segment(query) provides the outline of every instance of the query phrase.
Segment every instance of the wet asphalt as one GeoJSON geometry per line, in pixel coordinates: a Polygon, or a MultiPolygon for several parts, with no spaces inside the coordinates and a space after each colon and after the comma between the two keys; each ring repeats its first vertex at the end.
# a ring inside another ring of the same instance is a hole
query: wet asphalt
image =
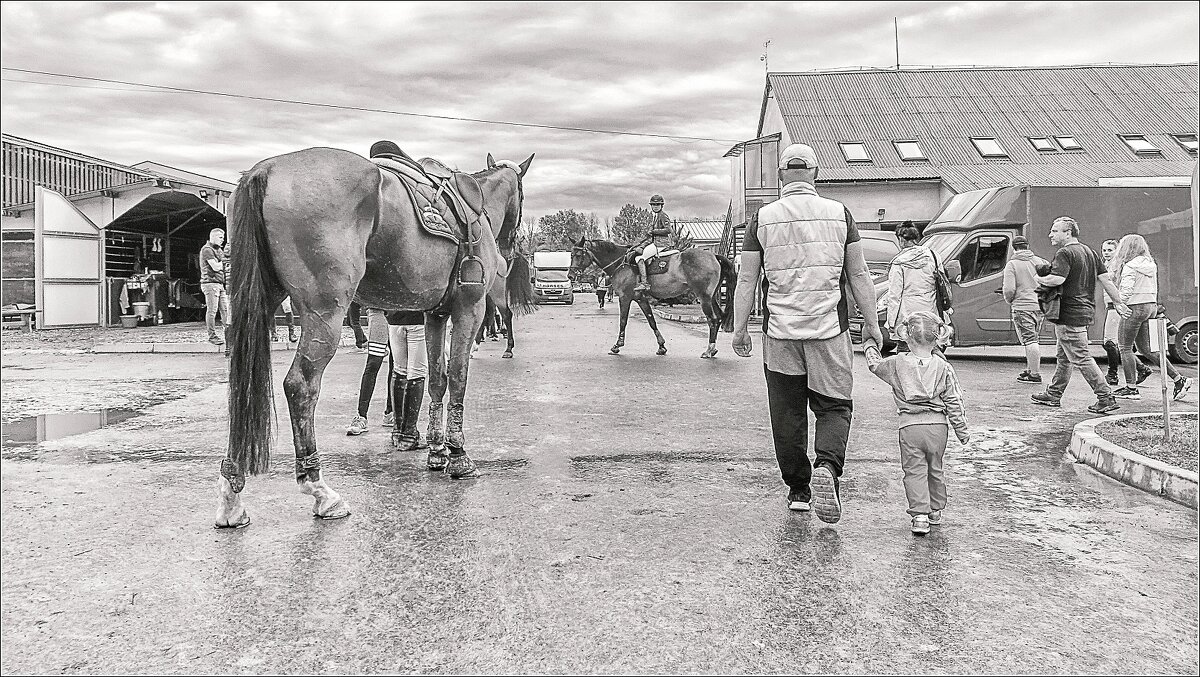
{"type": "MultiPolygon", "coordinates": [[[[2,659],[3,673],[356,672],[516,673],[521,672],[799,672],[1197,673],[1197,512],[1114,482],[1064,456],[1072,425],[1085,418],[1091,394],[1077,375],[1059,411],[1027,404],[1031,389],[1012,380],[1023,366],[991,349],[950,354],[964,387],[974,440],[967,449],[952,443],[945,465],[951,496],[944,524],[922,539],[909,534],[890,393],[856,359],[855,416],[843,485],[844,518],[835,527],[787,510],[771,446],[760,357],[738,359],[721,333],[717,360],[698,359],[707,342],[701,327],[660,322],[670,353],[660,358],[645,322],[632,320],[621,356],[606,354],[616,335],[617,311],[580,294],[574,307],[553,306],[518,321],[516,358],[500,360],[503,343],[485,342],[471,365],[466,422],[469,449],[484,474],[458,482],[424,470],[422,455],[391,451],[382,418],[382,379],[365,436],[346,437],[365,355],[343,348],[326,373],[317,420],[326,480],[348,500],[353,514],[343,521],[317,522],[291,478],[291,445],[280,381],[292,354],[275,353],[279,437],[272,474],[250,480],[244,495],[253,523],[239,532],[213,531],[217,470],[225,442],[225,363],[219,355],[15,355],[4,359],[5,422],[26,413],[132,406],[143,413],[93,432],[6,448],[2,465],[2,659]]],[[[1151,399],[1122,410],[1152,411],[1151,399]]]]}

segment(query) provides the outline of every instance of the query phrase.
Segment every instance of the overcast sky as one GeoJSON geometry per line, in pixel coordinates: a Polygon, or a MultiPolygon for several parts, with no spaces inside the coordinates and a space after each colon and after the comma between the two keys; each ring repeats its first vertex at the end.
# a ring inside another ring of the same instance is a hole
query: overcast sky
{"type": "Polygon", "coordinates": [[[550,130],[323,108],[194,94],[153,92],[130,87],[3,71],[3,131],[124,164],[150,160],[231,181],[260,159],[310,146],[333,146],[363,153],[375,139],[391,138],[416,156],[436,156],[465,170],[483,169],[486,153],[517,161],[537,152],[526,182],[526,214],[537,217],[566,207],[612,217],[626,201],[644,206],[651,193],[663,193],[673,217],[724,215],[729,196],[729,161],[722,156],[735,141],[754,137],[763,93],[763,42],[769,39],[771,71],[894,65],[893,15],[899,18],[901,61],[907,65],[1053,65],[1110,62],[1174,63],[1198,60],[1198,3],[901,3],[845,2],[784,4],[598,3],[44,3],[4,2],[2,12],[3,67],[433,115],[717,139],[702,141],[550,130]]]}

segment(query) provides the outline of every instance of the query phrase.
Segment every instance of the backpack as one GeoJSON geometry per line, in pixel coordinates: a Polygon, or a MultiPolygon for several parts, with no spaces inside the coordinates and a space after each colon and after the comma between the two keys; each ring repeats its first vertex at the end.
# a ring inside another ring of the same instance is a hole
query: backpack
{"type": "Polygon", "coordinates": [[[935,287],[935,305],[938,311],[942,313],[947,311],[952,307],[953,297],[952,288],[944,269],[938,260],[936,255],[931,248],[930,252],[934,259],[935,265],[934,277],[935,287]]]}

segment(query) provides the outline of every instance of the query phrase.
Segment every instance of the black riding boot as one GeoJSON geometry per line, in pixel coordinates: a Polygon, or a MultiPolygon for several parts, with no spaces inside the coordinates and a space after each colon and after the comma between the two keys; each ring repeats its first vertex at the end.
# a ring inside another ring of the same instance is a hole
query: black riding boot
{"type": "Polygon", "coordinates": [[[648,291],[650,287],[648,280],[647,262],[644,259],[637,262],[637,268],[639,277],[639,281],[635,288],[636,291],[648,291]]]}
{"type": "Polygon", "coordinates": [[[393,447],[403,450],[404,445],[402,431],[405,426],[407,413],[406,400],[406,380],[395,373],[389,373],[389,381],[394,420],[391,435],[391,440],[393,447]]]}
{"type": "Polygon", "coordinates": [[[422,406],[426,379],[422,378],[410,379],[404,382],[403,426],[400,430],[400,442],[397,446],[402,451],[418,450],[428,448],[427,444],[418,431],[418,420],[422,406]]]}
{"type": "Polygon", "coordinates": [[[1106,382],[1110,385],[1117,385],[1119,382],[1119,372],[1121,365],[1121,357],[1120,352],[1116,344],[1111,341],[1105,341],[1103,347],[1107,356],[1108,371],[1106,375],[1106,382]]]}

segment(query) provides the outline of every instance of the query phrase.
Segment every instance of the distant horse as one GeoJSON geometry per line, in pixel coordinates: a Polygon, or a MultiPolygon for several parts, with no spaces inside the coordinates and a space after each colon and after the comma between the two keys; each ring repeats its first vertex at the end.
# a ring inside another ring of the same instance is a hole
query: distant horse
{"type": "MultiPolygon", "coordinates": [[[[657,299],[675,298],[690,291],[698,298],[709,325],[709,346],[699,357],[711,358],[717,355],[716,340],[718,330],[732,331],[733,315],[733,302],[737,279],[732,262],[727,258],[701,249],[691,248],[669,256],[666,272],[650,276],[650,294],[657,299]],[[728,282],[727,301],[723,312],[719,306],[719,290],[722,282],[728,282]]],[[[594,265],[610,277],[612,290],[620,297],[620,328],[618,338],[610,353],[616,355],[625,344],[625,334],[630,306],[633,301],[637,302],[655,335],[659,345],[657,355],[665,355],[667,351],[664,337],[659,331],[648,300],[639,293],[635,299],[634,288],[637,282],[637,275],[625,261],[630,247],[603,240],[589,240],[585,238],[574,244],[572,251],[571,270],[573,275],[594,265]]]]}
{"type": "MultiPolygon", "coordinates": [[[[269,327],[272,312],[288,294],[302,319],[301,338],[284,384],[294,438],[296,479],[300,492],[314,497],[313,515],[327,520],[348,516],[350,507],[322,478],[314,418],[323,372],[339,346],[342,320],[352,299],[372,308],[426,311],[430,395],[427,466],[457,478],[473,475],[476,467],[464,449],[463,406],[471,341],[482,319],[485,293],[505,264],[502,252],[513,248],[523,202],[522,179],[532,161],[496,164],[489,154],[487,170],[474,174],[492,228],[476,224],[471,233],[486,284],[462,284],[458,274],[462,257],[458,244],[423,230],[408,194],[396,176],[353,152],[328,148],[312,148],[263,160],[245,174],[236,188],[229,224],[234,244],[231,285],[234,319],[230,326],[229,433],[227,457],[222,461],[216,527],[242,527],[250,522],[240,496],[247,476],[267,472],[272,438],[273,403],[269,327]],[[448,371],[444,352],[447,318],[453,322],[448,371]],[[451,396],[448,408],[443,410],[447,385],[451,396]]],[[[517,276],[507,283],[529,287],[528,277],[517,276]]]]}
{"type": "Polygon", "coordinates": [[[482,343],[485,330],[493,320],[491,313],[498,309],[504,324],[508,344],[501,358],[512,358],[515,341],[513,333],[513,322],[514,314],[523,315],[535,312],[537,307],[531,284],[519,284],[512,281],[517,278],[526,279],[531,278],[531,270],[528,260],[517,251],[510,256],[506,256],[507,263],[504,271],[497,273],[497,279],[493,284],[487,296],[487,306],[484,316],[485,320],[476,336],[476,343],[482,343]]]}

